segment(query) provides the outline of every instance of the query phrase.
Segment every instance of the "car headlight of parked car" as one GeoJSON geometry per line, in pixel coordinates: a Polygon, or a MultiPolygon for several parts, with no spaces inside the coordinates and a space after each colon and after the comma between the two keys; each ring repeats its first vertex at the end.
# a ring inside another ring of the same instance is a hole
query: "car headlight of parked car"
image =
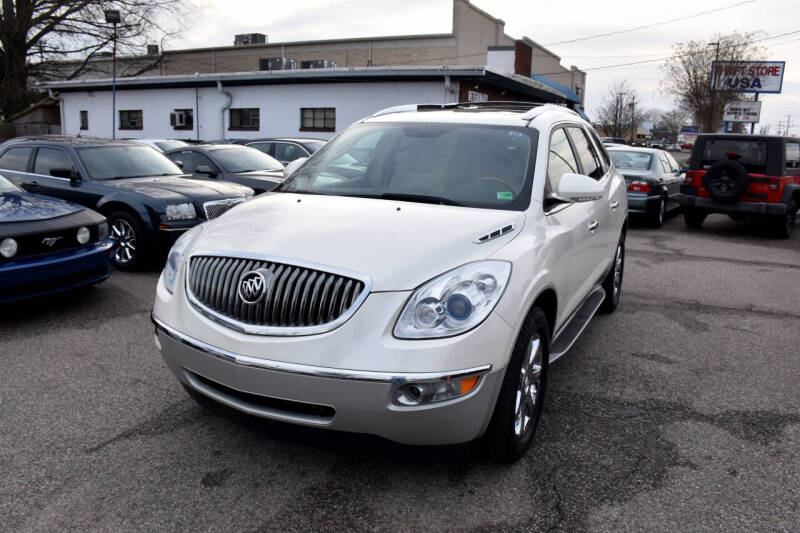
{"type": "Polygon", "coordinates": [[[6,238],[0,242],[0,254],[5,258],[11,258],[15,256],[18,250],[18,245],[16,240],[12,238],[6,238]]]}
{"type": "Polygon", "coordinates": [[[166,208],[166,215],[167,219],[172,221],[177,220],[190,220],[197,217],[196,211],[194,205],[190,203],[184,203],[182,204],[178,204],[168,205],[166,208]]]}
{"type": "Polygon", "coordinates": [[[511,263],[492,259],[468,264],[446,273],[428,282],[417,289],[409,300],[401,314],[394,329],[394,337],[406,339],[434,338],[452,336],[466,332],[480,324],[494,308],[505,290],[511,273],[511,263]]]}
{"type": "Polygon", "coordinates": [[[170,250],[165,266],[162,272],[161,279],[165,287],[170,294],[174,293],[174,289],[184,252],[193,239],[200,230],[200,226],[196,226],[186,232],[180,237],[177,240],[170,250]]]}
{"type": "Polygon", "coordinates": [[[77,230],[76,237],[78,243],[82,245],[88,243],[90,239],[91,234],[88,228],[83,226],[77,230]]]}

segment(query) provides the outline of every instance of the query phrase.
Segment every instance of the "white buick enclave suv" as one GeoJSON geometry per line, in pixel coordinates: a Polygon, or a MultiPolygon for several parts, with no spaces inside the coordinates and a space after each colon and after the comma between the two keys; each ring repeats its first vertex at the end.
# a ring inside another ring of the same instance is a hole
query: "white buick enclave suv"
{"type": "Polygon", "coordinates": [[[215,401],[256,416],[323,428],[368,433],[409,444],[456,444],[483,436],[493,456],[506,461],[520,457],[530,445],[540,414],[550,364],[569,349],[597,310],[612,312],[620,299],[628,205],[625,184],[592,128],[573,111],[554,106],[454,105],[392,107],[354,124],[306,161],[290,165],[284,185],[184,234],[173,247],[158,285],[153,314],[157,344],[168,367],[197,401],[212,406],[215,401]]]}

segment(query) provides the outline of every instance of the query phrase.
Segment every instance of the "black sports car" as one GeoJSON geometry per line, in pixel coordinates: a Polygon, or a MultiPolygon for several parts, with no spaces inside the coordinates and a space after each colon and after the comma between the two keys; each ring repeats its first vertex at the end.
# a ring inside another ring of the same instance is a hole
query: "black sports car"
{"type": "Polygon", "coordinates": [[[255,149],[234,144],[214,145],[203,144],[166,151],[164,155],[183,169],[186,173],[191,173],[193,178],[222,180],[240,184],[251,188],[258,194],[272,190],[283,181],[283,165],[275,159],[255,149]]]}
{"type": "Polygon", "coordinates": [[[163,257],[180,234],[203,221],[214,218],[253,195],[252,189],[232,183],[184,179],[182,170],[153,148],[132,142],[65,136],[43,136],[15,139],[0,145],[0,171],[13,182],[27,191],[56,197],[92,208],[107,216],[111,229],[111,234],[119,243],[115,256],[116,266],[121,269],[133,269],[147,265],[156,257],[163,257]]]}

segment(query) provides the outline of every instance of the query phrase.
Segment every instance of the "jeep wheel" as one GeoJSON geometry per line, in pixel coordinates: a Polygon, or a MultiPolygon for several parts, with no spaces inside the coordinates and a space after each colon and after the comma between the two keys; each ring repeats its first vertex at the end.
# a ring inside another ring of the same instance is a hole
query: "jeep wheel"
{"type": "Polygon", "coordinates": [[[797,209],[798,209],[797,204],[793,201],[791,201],[785,214],[775,218],[773,222],[773,233],[776,238],[786,239],[790,237],[795,225],[797,209]]]}
{"type": "Polygon", "coordinates": [[[611,269],[602,283],[602,287],[605,293],[605,297],[599,309],[600,312],[606,314],[614,312],[618,305],[620,299],[624,272],[625,246],[625,235],[623,234],[619,241],[615,252],[614,259],[611,269]]]}
{"type": "Polygon", "coordinates": [[[504,462],[512,462],[523,456],[531,444],[541,413],[545,390],[549,358],[549,328],[544,314],[540,308],[533,308],[525,320],[518,337],[505,375],[491,421],[484,437],[490,453],[494,459],[504,462]]]}
{"type": "Polygon", "coordinates": [[[713,199],[718,202],[723,203],[732,203],[738,200],[746,190],[748,185],[749,177],[746,167],[737,161],[729,160],[725,160],[716,162],[711,166],[703,177],[702,183],[713,199]]]}
{"type": "Polygon", "coordinates": [[[702,225],[708,214],[707,212],[699,210],[695,208],[689,207],[685,207],[683,213],[685,224],[690,228],[695,229],[699,229],[702,225]]]}

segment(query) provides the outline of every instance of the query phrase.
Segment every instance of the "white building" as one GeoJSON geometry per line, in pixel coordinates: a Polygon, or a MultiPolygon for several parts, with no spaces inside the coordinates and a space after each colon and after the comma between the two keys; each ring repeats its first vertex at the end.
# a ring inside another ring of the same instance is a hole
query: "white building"
{"type": "MultiPolygon", "coordinates": [[[[112,112],[112,79],[85,79],[47,83],[44,87],[61,100],[62,133],[112,138],[112,119],[115,123],[116,138],[166,138],[206,140],[282,136],[302,136],[328,138],[350,124],[383,108],[410,103],[441,103],[483,100],[511,100],[576,104],[559,90],[529,76],[487,67],[375,67],[292,70],[123,78],[116,81],[116,113],[112,112]]],[[[489,50],[489,65],[498,64],[494,52],[489,50]]],[[[509,55],[507,49],[496,53],[509,55]]]]}

